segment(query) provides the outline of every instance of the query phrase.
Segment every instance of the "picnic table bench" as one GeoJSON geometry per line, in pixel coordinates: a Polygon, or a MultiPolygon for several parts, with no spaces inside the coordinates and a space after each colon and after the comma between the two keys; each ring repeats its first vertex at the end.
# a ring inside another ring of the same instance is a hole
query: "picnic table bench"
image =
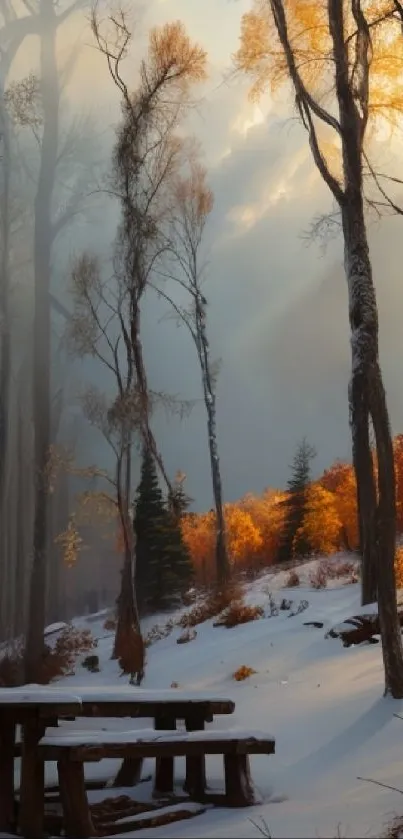
{"type": "MultiPolygon", "coordinates": [[[[249,754],[273,754],[275,750],[275,739],[268,734],[239,730],[178,732],[146,729],[142,730],[115,732],[69,732],[44,736],[38,747],[38,755],[42,761],[51,760],[57,761],[65,830],[70,839],[86,839],[90,837],[106,835],[105,830],[111,831],[111,822],[104,824],[99,820],[95,823],[92,817],[85,788],[84,763],[100,761],[104,758],[126,757],[130,758],[147,757],[160,759],[184,756],[188,759],[187,781],[190,798],[200,802],[207,801],[238,807],[254,804],[254,795],[250,777],[249,754]],[[205,755],[224,755],[225,792],[223,796],[209,793],[206,789],[204,766],[205,755]]],[[[123,819],[121,825],[114,823],[113,833],[131,829],[127,819],[123,819]]],[[[164,791],[173,793],[173,778],[169,778],[171,788],[164,791]]]]}
{"type": "MultiPolygon", "coordinates": [[[[54,688],[45,689],[38,686],[27,686],[23,688],[0,689],[0,831],[12,831],[16,825],[16,818],[14,794],[15,725],[22,725],[20,803],[18,819],[20,832],[28,838],[41,836],[43,832],[44,768],[43,754],[38,753],[38,744],[48,727],[58,727],[60,720],[71,720],[79,717],[118,718],[153,718],[156,730],[175,730],[177,721],[184,720],[187,731],[203,730],[206,722],[211,722],[216,714],[232,714],[235,708],[235,702],[208,694],[176,690],[148,691],[135,687],[117,689],[77,687],[70,693],[54,688]]],[[[174,760],[172,755],[165,755],[156,759],[155,788],[163,793],[172,788],[174,760]]],[[[143,756],[137,750],[136,755],[123,755],[124,761],[115,783],[130,785],[138,778],[143,756]]],[[[185,788],[192,773],[192,761],[199,760],[200,771],[204,771],[204,757],[188,756],[185,788]]]]}

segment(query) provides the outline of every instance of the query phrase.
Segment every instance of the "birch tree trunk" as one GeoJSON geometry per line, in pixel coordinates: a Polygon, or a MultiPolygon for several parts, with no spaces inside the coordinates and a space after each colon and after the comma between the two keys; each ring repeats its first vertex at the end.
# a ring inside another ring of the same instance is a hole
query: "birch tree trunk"
{"type": "Polygon", "coordinates": [[[224,513],[223,508],[221,473],[218,453],[216,419],[216,400],[214,387],[211,374],[208,339],[206,330],[204,306],[198,293],[195,303],[196,307],[196,329],[198,344],[198,352],[201,364],[204,398],[207,414],[208,440],[211,468],[212,482],[216,516],[216,557],[217,581],[219,585],[224,585],[227,581],[230,573],[226,542],[224,513]]]}
{"type": "Polygon", "coordinates": [[[365,225],[362,196],[347,190],[342,212],[345,247],[345,263],[349,292],[349,313],[351,329],[352,363],[352,375],[350,389],[350,403],[354,464],[357,480],[358,504],[363,556],[363,603],[373,602],[377,595],[385,675],[385,693],[390,693],[396,698],[403,698],[403,655],[400,626],[397,608],[394,569],[396,530],[396,508],[393,446],[385,393],[379,361],[377,307],[365,225]],[[369,429],[371,419],[374,428],[378,468],[377,485],[370,446],[369,429]]]}

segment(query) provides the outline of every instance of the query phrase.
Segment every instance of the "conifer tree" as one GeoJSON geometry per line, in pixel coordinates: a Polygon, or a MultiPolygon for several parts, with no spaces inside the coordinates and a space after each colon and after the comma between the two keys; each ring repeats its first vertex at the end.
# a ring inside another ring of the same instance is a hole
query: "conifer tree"
{"type": "Polygon", "coordinates": [[[193,500],[185,491],[184,486],[186,479],[185,473],[178,471],[175,477],[175,479],[170,496],[170,506],[173,514],[178,524],[179,524],[184,514],[185,514],[193,500]]]}
{"type": "Polygon", "coordinates": [[[311,462],[316,455],[315,450],[304,437],[297,447],[291,467],[291,476],[288,482],[287,497],[284,503],[286,507],[286,512],[283,532],[280,544],[278,558],[280,562],[289,560],[293,556],[303,556],[310,553],[311,547],[305,537],[302,527],[305,515],[307,502],[307,490],[309,486],[311,477],[311,462]]]}
{"type": "Polygon", "coordinates": [[[137,542],[137,555],[136,582],[139,607],[142,612],[166,608],[173,604],[178,594],[187,588],[192,576],[191,559],[183,540],[180,524],[174,512],[165,505],[158,479],[155,461],[149,449],[144,447],[140,482],[138,487],[135,506],[135,527],[137,542]]]}

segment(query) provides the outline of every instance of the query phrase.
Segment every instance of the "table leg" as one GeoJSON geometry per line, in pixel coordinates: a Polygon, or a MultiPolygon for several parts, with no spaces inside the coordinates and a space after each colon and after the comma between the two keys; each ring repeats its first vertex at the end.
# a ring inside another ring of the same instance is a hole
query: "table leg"
{"type": "Polygon", "coordinates": [[[140,782],[143,763],[143,758],[124,758],[115,778],[112,786],[121,788],[134,786],[140,782]]]}
{"type": "MultiPolygon", "coordinates": [[[[172,793],[174,786],[174,757],[156,758],[156,765],[154,789],[154,795],[172,793]]],[[[162,715],[155,718],[155,730],[176,730],[176,719],[169,716],[162,715]]]]}
{"type": "Polygon", "coordinates": [[[14,758],[15,736],[15,725],[8,722],[0,725],[0,832],[9,832],[14,829],[15,823],[14,780],[14,758]]]}
{"type": "Polygon", "coordinates": [[[20,833],[27,839],[32,839],[43,836],[44,818],[44,795],[45,791],[44,776],[44,763],[38,756],[38,743],[45,732],[46,726],[42,721],[35,721],[23,726],[22,734],[23,738],[22,747],[21,775],[20,788],[20,804],[19,823],[20,833]]]}
{"type": "MultiPolygon", "coordinates": [[[[205,755],[199,756],[188,756],[186,759],[186,777],[183,789],[193,798],[198,799],[203,798],[206,790],[206,778],[205,755]]],[[[205,724],[204,716],[193,715],[185,720],[186,728],[187,731],[200,731],[204,730],[205,724]]]]}

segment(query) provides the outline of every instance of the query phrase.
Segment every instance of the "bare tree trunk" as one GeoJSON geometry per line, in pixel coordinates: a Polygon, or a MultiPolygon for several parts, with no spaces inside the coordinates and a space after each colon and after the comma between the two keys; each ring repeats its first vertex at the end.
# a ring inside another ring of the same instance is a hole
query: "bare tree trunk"
{"type": "Polygon", "coordinates": [[[43,650],[46,602],[47,553],[48,489],[47,472],[51,431],[50,422],[50,359],[51,353],[50,300],[51,250],[52,239],[51,222],[51,207],[58,153],[59,85],[56,57],[56,39],[57,23],[53,0],[42,0],[39,13],[41,18],[41,42],[40,51],[42,96],[44,120],[39,178],[35,203],[35,231],[34,252],[35,274],[34,365],[33,379],[35,444],[35,503],[33,553],[30,585],[28,627],[26,651],[26,680],[34,682],[43,650]]]}
{"type": "Polygon", "coordinates": [[[130,514],[131,478],[131,441],[125,448],[123,477],[122,460],[118,461],[117,474],[117,499],[124,544],[124,560],[121,577],[121,587],[117,602],[117,624],[112,658],[119,659],[124,670],[131,673],[132,678],[136,678],[137,684],[140,684],[144,676],[144,645],[141,632],[135,585],[136,561],[136,550],[134,529],[130,514]]]}
{"type": "Polygon", "coordinates": [[[17,422],[18,426],[17,433],[17,455],[16,459],[17,473],[17,492],[15,510],[15,521],[16,545],[15,566],[14,570],[15,576],[15,595],[18,606],[14,611],[14,634],[16,638],[23,633],[25,625],[25,574],[26,570],[25,557],[25,551],[24,528],[21,523],[26,523],[28,511],[25,504],[26,498],[24,490],[25,477],[24,462],[24,455],[23,422],[22,413],[19,406],[17,422]]]}
{"type": "Polygon", "coordinates": [[[379,366],[372,371],[370,386],[370,408],[375,433],[378,462],[378,491],[379,495],[377,517],[378,575],[378,609],[382,641],[382,647],[385,675],[385,694],[389,693],[395,698],[403,698],[403,654],[400,623],[397,610],[394,562],[396,546],[396,494],[393,443],[390,429],[385,392],[379,366]]]}
{"type": "MultiPolygon", "coordinates": [[[[1,121],[2,159],[1,163],[2,171],[1,190],[2,194],[1,213],[1,251],[0,274],[0,553],[0,580],[3,593],[6,600],[5,608],[11,592],[7,590],[9,581],[7,541],[8,525],[7,507],[5,495],[8,442],[9,436],[9,410],[11,363],[10,319],[9,308],[10,278],[10,178],[11,172],[10,139],[8,116],[3,102],[1,108],[1,121]]],[[[4,621],[8,623],[7,617],[2,607],[0,618],[1,632],[5,631],[4,621]]],[[[1,97],[4,91],[0,91],[1,97]]]]}
{"type": "Polygon", "coordinates": [[[350,320],[352,335],[352,376],[350,392],[354,459],[363,545],[363,571],[366,587],[363,598],[374,600],[377,592],[385,676],[385,693],[390,693],[396,698],[403,698],[403,655],[400,624],[398,618],[394,569],[396,525],[395,475],[392,439],[383,382],[379,362],[377,306],[365,226],[362,196],[347,192],[346,203],[342,209],[345,244],[346,271],[350,294],[350,320]],[[371,419],[374,427],[378,470],[378,482],[377,487],[369,441],[369,425],[371,419]]]}
{"type": "Polygon", "coordinates": [[[167,487],[169,499],[173,496],[173,487],[165,468],[165,466],[150,425],[150,403],[147,377],[143,355],[143,350],[140,333],[140,311],[138,302],[134,302],[130,325],[131,329],[131,340],[134,365],[136,373],[136,385],[142,401],[141,410],[142,410],[141,431],[144,444],[152,454],[167,487]]]}
{"type": "Polygon", "coordinates": [[[204,306],[198,293],[196,301],[196,329],[198,341],[198,351],[201,364],[204,397],[207,414],[208,439],[211,467],[212,483],[216,514],[216,558],[217,580],[219,585],[224,585],[230,575],[225,532],[225,523],[222,496],[222,486],[217,441],[216,418],[216,397],[211,375],[208,340],[206,331],[204,306]]]}

